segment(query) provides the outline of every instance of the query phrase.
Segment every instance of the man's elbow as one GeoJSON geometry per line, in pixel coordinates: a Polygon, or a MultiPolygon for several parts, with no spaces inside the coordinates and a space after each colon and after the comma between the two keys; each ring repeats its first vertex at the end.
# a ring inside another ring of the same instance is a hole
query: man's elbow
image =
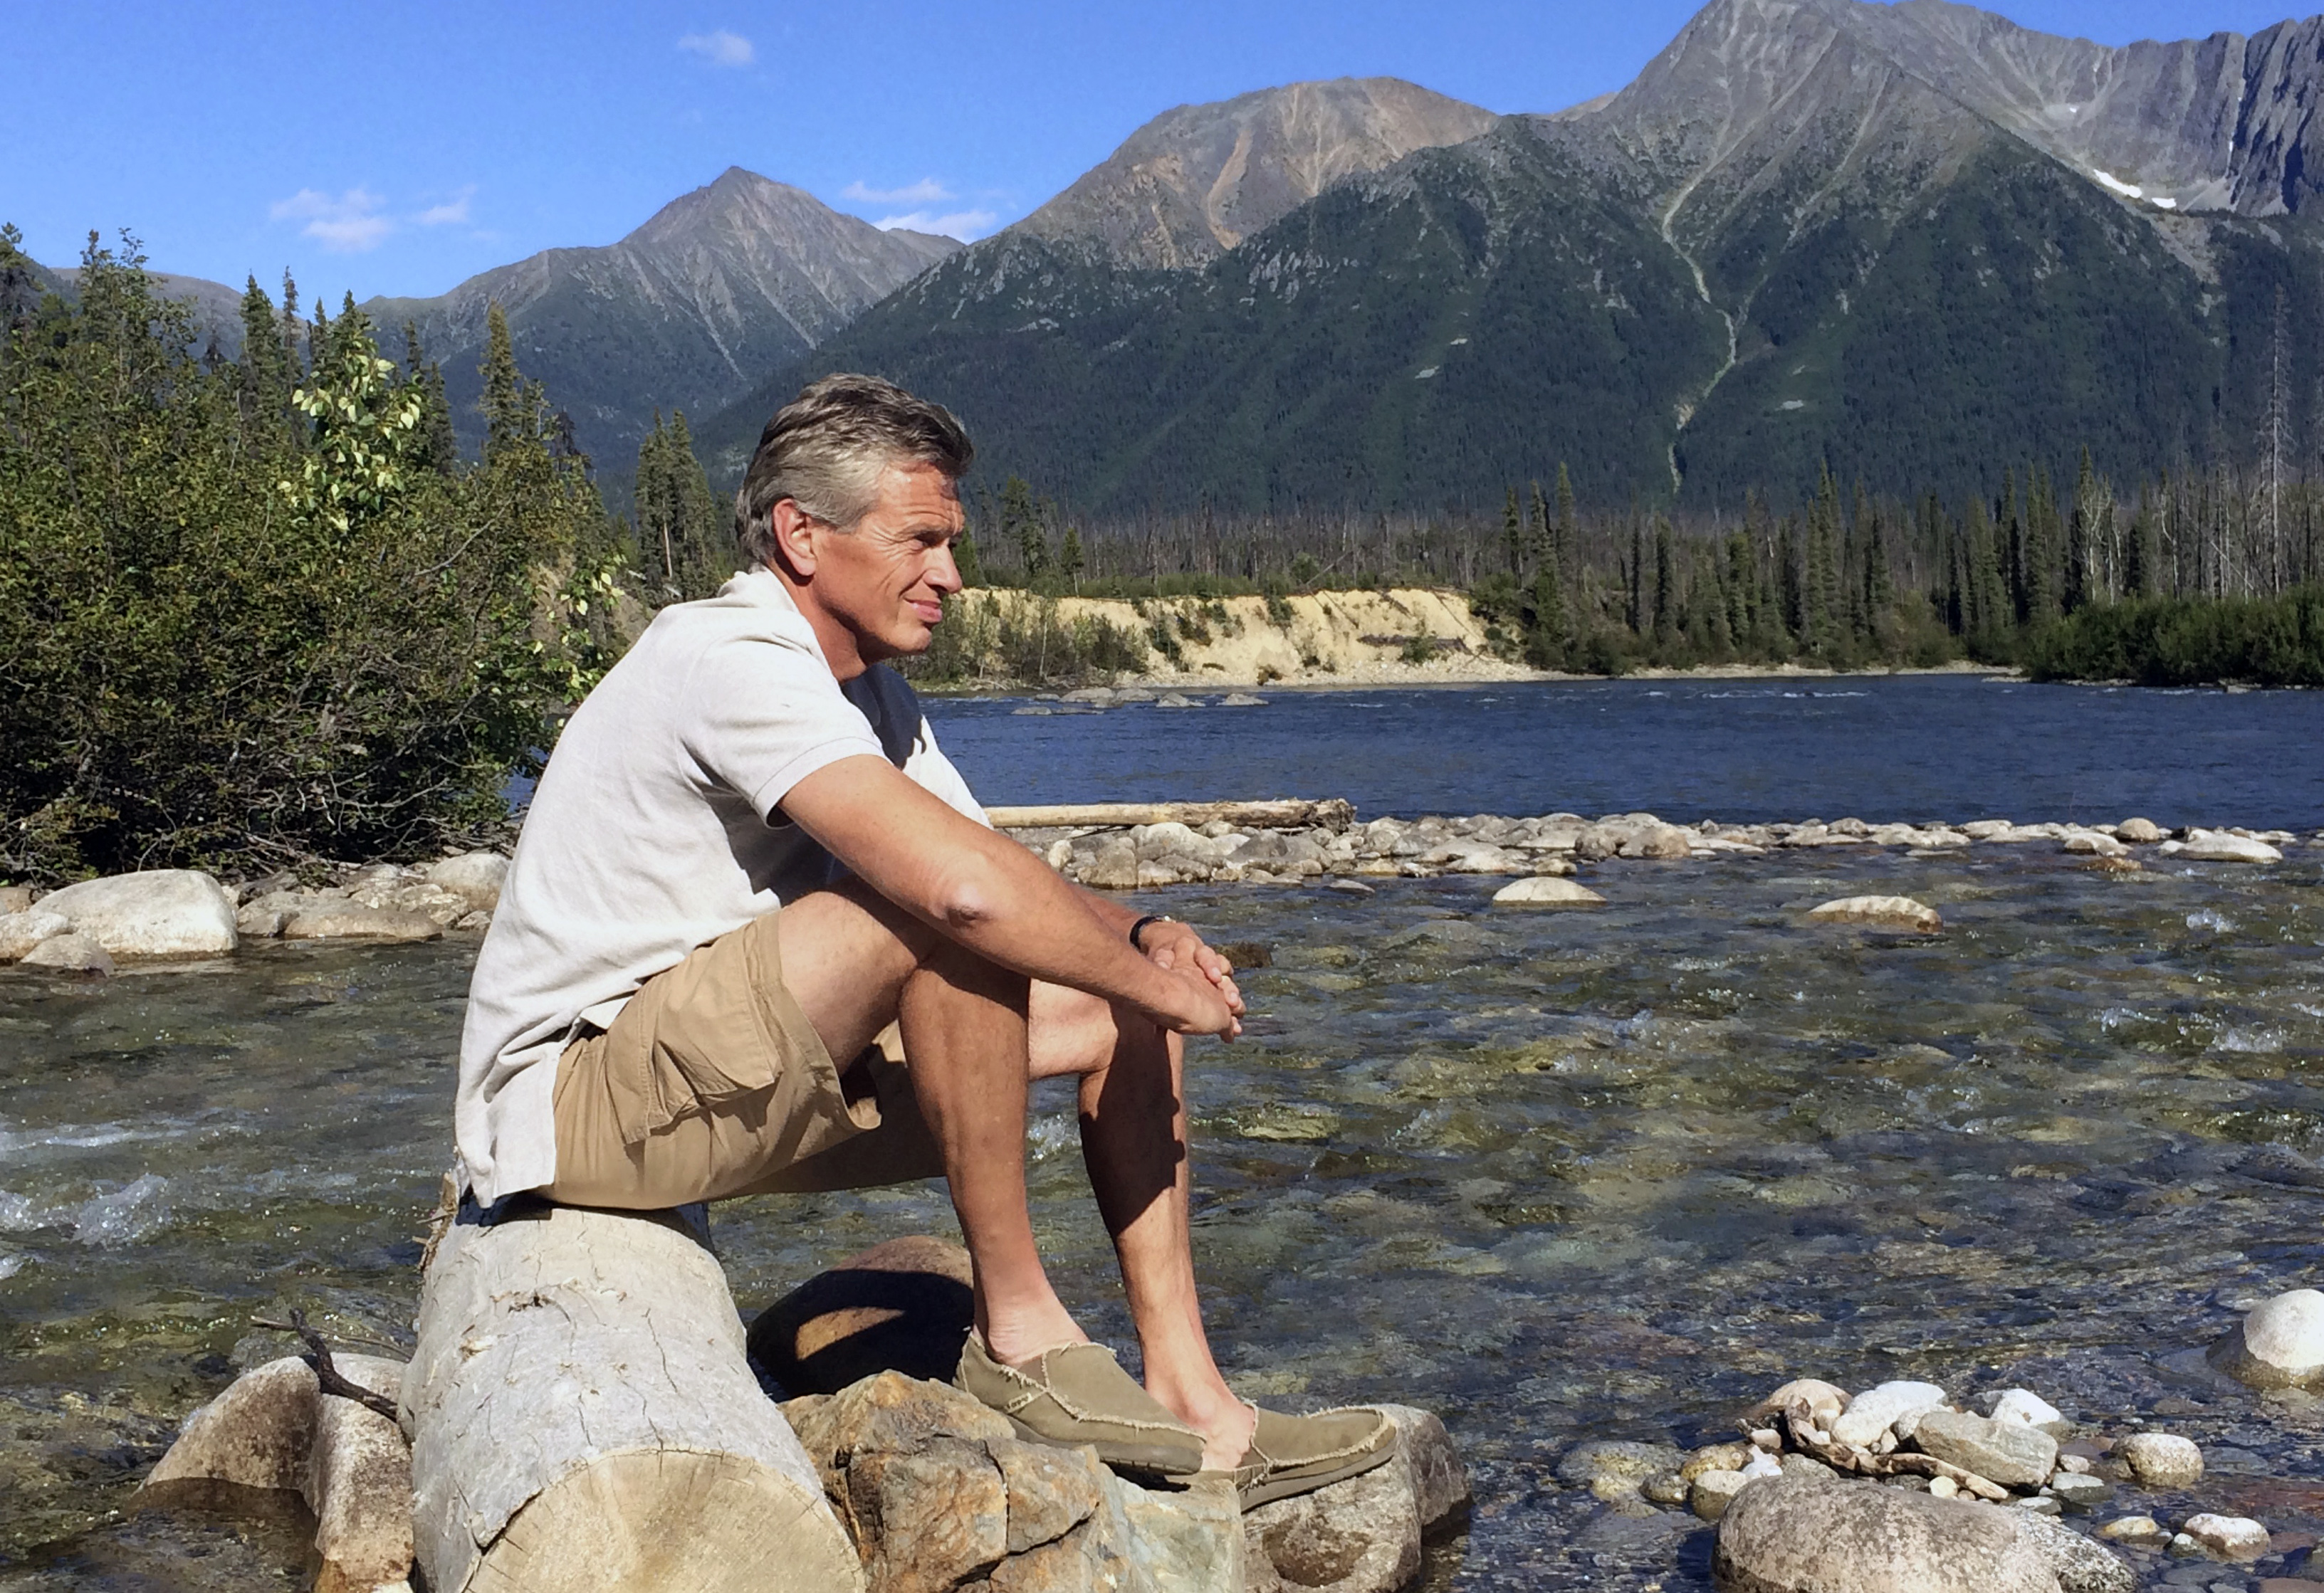
{"type": "Polygon", "coordinates": [[[1001,915],[1004,892],[996,873],[989,864],[949,870],[933,904],[938,926],[954,938],[966,938],[996,922],[1001,915]]]}

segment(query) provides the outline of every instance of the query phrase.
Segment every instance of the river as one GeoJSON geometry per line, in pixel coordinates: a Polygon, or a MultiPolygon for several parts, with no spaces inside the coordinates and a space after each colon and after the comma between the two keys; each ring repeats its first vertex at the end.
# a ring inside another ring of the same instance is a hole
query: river
{"type": "MultiPolygon", "coordinates": [[[[1609,905],[1585,915],[1493,911],[1490,879],[1383,880],[1370,897],[1292,887],[1191,887],[1154,894],[1154,906],[1274,953],[1249,977],[1250,1033],[1192,1052],[1202,1273],[1220,1358],[1246,1394],[1292,1402],[1388,1397],[1440,1410],[1473,1464],[1478,1503],[1466,1533],[1432,1551],[1430,1588],[1708,1588],[1708,1533],[1682,1514],[1633,1521],[1554,1482],[1555,1459],[1577,1439],[1726,1437],[1734,1411],[1789,1377],[1931,1378],[1959,1393],[2022,1382],[2103,1432],[2144,1420],[2198,1439],[2212,1475],[2157,1510],[2227,1509],[2324,1534],[2324,1404],[2224,1386],[2200,1361],[2245,1298],[2317,1281],[2324,1247],[2324,846],[2269,867],[2154,862],[2141,875],[2101,876],[2051,852],[1995,847],[1923,859],[1856,850],[1586,869],[1609,905]],[[1806,905],[1868,891],[1911,893],[1945,914],[1942,936],[1908,940],[1806,925],[1806,905]]],[[[0,1588],[303,1587],[295,1529],[115,1515],[185,1411],[285,1342],[248,1324],[302,1304],[346,1341],[408,1345],[418,1234],[444,1162],[452,1073],[471,944],[254,947],[224,969],[131,972],[99,985],[0,969],[0,1588]]],[[[1654,808],[1670,817],[2059,818],[2123,817],[2317,825],[2317,696],[2159,696],[1948,681],[1684,683],[1281,695],[1267,709],[1019,715],[1019,703],[937,703],[938,732],[991,800],[1298,793],[1351,796],[1366,812],[1654,808]]],[[[938,1186],[722,1206],[716,1240],[745,1312],[830,1261],[885,1236],[954,1230],[938,1186]]],[[[1128,1321],[1074,1147],[1068,1098],[1044,1091],[1030,1146],[1037,1225],[1065,1294],[1094,1333],[1122,1343],[1128,1321]]]]}

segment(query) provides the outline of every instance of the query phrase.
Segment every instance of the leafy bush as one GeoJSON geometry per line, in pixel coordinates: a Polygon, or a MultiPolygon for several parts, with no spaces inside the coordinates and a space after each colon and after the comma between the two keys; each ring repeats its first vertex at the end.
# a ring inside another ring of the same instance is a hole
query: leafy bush
{"type": "MultiPolygon", "coordinates": [[[[91,239],[72,303],[14,291],[0,305],[0,873],[38,879],[176,863],[228,869],[418,855],[503,819],[506,778],[552,741],[555,715],[603,672],[614,644],[604,621],[613,557],[595,493],[507,356],[495,456],[468,471],[434,456],[438,386],[383,361],[352,300],[337,323],[281,319],[254,283],[245,310],[252,335],[241,365],[207,366],[192,358],[187,308],[158,296],[133,242],[117,254],[91,239]],[[313,349],[311,373],[293,363],[300,339],[313,349]]],[[[0,230],[0,283],[26,278],[14,229],[0,230]]]]}
{"type": "Polygon", "coordinates": [[[916,681],[930,685],[1001,683],[1033,686],[1073,684],[1144,669],[1148,650],[1135,634],[1097,615],[1065,618],[1056,598],[1005,592],[984,601],[945,598],[945,615],[925,654],[898,661],[901,671],[916,681]]]}

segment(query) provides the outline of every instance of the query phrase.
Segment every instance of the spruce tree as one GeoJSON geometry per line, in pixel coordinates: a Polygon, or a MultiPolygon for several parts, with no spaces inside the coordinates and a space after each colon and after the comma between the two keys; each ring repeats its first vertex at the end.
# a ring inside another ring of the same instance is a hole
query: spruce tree
{"type": "Polygon", "coordinates": [[[1047,573],[1050,560],[1047,534],[1029,484],[1021,476],[1011,474],[1003,484],[1000,514],[1000,537],[1004,543],[1013,541],[1018,551],[1025,582],[1029,587],[1047,573]]]}
{"type": "Polygon", "coordinates": [[[1508,569],[1513,580],[1523,584],[1525,566],[1523,535],[1517,487],[1511,483],[1506,490],[1503,522],[1503,543],[1508,569]]]}
{"type": "Polygon", "coordinates": [[[1668,649],[1676,643],[1678,632],[1676,615],[1678,601],[1673,540],[1673,527],[1666,516],[1655,517],[1654,581],[1652,599],[1652,627],[1657,647],[1668,649]]]}
{"type": "Polygon", "coordinates": [[[1079,576],[1084,566],[1084,555],[1083,542],[1076,526],[1067,525],[1057,556],[1056,567],[1061,576],[1071,585],[1073,591],[1078,595],[1079,576]]]}
{"type": "Polygon", "coordinates": [[[496,299],[488,305],[486,355],[479,369],[484,383],[478,409],[486,422],[484,458],[488,465],[534,440],[539,436],[538,414],[528,412],[526,386],[518,372],[506,318],[496,299]]]}
{"type": "Polygon", "coordinates": [[[451,474],[458,465],[458,446],[439,364],[426,358],[417,325],[408,318],[403,327],[406,346],[406,380],[418,387],[422,399],[421,445],[415,456],[418,462],[441,474],[451,474]]]}
{"type": "Polygon", "coordinates": [[[1561,575],[1575,567],[1574,561],[1578,556],[1578,528],[1574,492],[1566,463],[1560,461],[1555,487],[1556,516],[1554,536],[1546,556],[1559,564],[1561,575]]]}
{"type": "Polygon", "coordinates": [[[240,307],[244,331],[244,350],[237,378],[237,401],[246,436],[254,448],[270,451],[281,447],[287,438],[290,382],[282,344],[279,336],[274,305],[251,275],[240,307]]]}

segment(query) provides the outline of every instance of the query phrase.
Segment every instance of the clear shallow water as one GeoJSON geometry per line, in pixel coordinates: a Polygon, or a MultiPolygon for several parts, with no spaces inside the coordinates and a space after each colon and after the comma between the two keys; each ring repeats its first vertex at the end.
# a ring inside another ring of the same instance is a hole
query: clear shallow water
{"type": "Polygon", "coordinates": [[[1762,823],[1856,815],[1873,822],[1983,818],[2112,823],[2136,812],[2163,824],[2312,828],[2324,823],[2324,693],[2172,692],[1987,682],[1970,675],[1530,683],[1458,689],[1264,691],[1267,709],[1182,711],[1141,705],[1045,718],[1019,714],[1023,700],[930,699],[928,712],[949,754],[990,803],[1342,796],[1362,815],[1651,811],[1675,822],[1762,823]]]}
{"type": "MultiPolygon", "coordinates": [[[[2324,1257],[2324,849],[2270,870],[2219,866],[2112,879],[2013,849],[1927,860],[1840,853],[1702,863],[1605,863],[1588,875],[1612,902],[1589,915],[1494,912],[1489,880],[1388,881],[1371,898],[1285,888],[1183,889],[1156,902],[1276,956],[1247,981],[1257,1017],[1242,1044],[1195,1049],[1201,1262],[1221,1358],[1247,1394],[1291,1401],[1394,1397],[1441,1409],[1473,1462],[1480,1500],[1468,1534],[1435,1555],[1436,1588],[1706,1588],[1708,1537],[1681,1515],[1635,1524],[1553,1482],[1554,1459],[1581,1437],[1720,1437],[1733,1411],[1785,1377],[1928,1377],[1959,1391],[2022,1380],[2105,1431],[2136,1416],[2194,1435],[2212,1451],[2213,1479],[2159,1509],[2247,1508],[2278,1527],[2324,1531],[2324,1407],[2222,1386],[2188,1356],[2232,1323],[2231,1298],[2317,1281],[2324,1257]],[[1943,937],[1906,941],[1803,926],[1803,906],[1866,889],[1911,891],[1947,915],[1943,937]]],[[[224,971],[134,974],[97,987],[0,972],[0,1586],[201,1588],[303,1585],[296,1528],[111,1518],[184,1411],[282,1345],[247,1321],[303,1304],[346,1338],[407,1343],[419,1231],[439,1172],[468,947],[452,944],[367,951],[261,948],[224,971]]],[[[862,1245],[904,1231],[952,1231],[939,1188],[724,1205],[717,1240],[745,1311],[862,1245]]],[[[1037,1219],[1064,1292],[1093,1331],[1120,1341],[1128,1324],[1058,1094],[1032,1137],[1037,1219]]]]}

